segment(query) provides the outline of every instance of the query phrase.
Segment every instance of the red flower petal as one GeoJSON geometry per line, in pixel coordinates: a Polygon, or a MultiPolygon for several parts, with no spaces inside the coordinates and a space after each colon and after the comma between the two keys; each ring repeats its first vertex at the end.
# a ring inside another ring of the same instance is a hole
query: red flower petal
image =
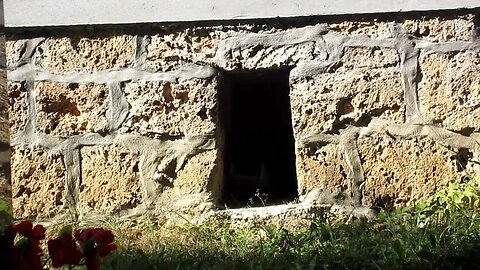
{"type": "Polygon", "coordinates": [[[37,240],[41,240],[45,238],[45,236],[46,228],[39,224],[34,227],[33,226],[32,235],[31,237],[37,239],[37,240]]]}
{"type": "Polygon", "coordinates": [[[100,269],[100,265],[99,260],[95,257],[97,256],[88,256],[85,261],[85,265],[87,269],[88,270],[98,270],[100,269]]]}
{"type": "Polygon", "coordinates": [[[65,234],[57,238],[50,240],[47,242],[49,254],[52,260],[52,266],[55,268],[61,267],[64,265],[78,265],[83,257],[83,254],[80,252],[76,243],[73,239],[71,235],[65,234]]]}
{"type": "Polygon", "coordinates": [[[15,230],[19,233],[26,237],[29,237],[32,233],[33,226],[32,222],[28,221],[21,221],[21,222],[15,225],[15,230]]]}

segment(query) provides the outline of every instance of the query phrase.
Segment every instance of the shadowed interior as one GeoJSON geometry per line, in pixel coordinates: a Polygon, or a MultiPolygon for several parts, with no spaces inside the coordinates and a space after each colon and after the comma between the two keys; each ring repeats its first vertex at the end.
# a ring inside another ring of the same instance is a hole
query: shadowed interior
{"type": "Polygon", "coordinates": [[[240,207],[250,205],[260,206],[283,203],[294,199],[297,195],[297,185],[295,163],[294,142],[291,117],[289,90],[289,70],[265,70],[247,72],[225,73],[222,79],[222,88],[220,98],[224,132],[224,177],[223,199],[228,207],[240,207]]]}

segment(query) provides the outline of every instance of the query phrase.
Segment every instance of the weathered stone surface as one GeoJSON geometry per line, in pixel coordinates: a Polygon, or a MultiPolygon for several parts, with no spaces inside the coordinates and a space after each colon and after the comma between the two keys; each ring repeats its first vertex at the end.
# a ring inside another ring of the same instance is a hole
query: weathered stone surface
{"type": "Polygon", "coordinates": [[[365,181],[363,203],[370,206],[374,205],[384,207],[390,207],[414,203],[427,198],[439,189],[445,186],[464,170],[462,163],[464,157],[460,157],[451,150],[427,139],[403,140],[396,140],[387,136],[374,135],[370,137],[361,137],[358,143],[360,156],[365,175],[365,181]]]}
{"type": "Polygon", "coordinates": [[[385,68],[391,66],[398,65],[399,56],[389,49],[383,49],[347,48],[339,68],[307,78],[294,78],[291,82],[291,102],[294,133],[297,138],[301,134],[309,134],[319,131],[330,131],[340,128],[346,124],[359,123],[370,117],[380,117],[388,119],[396,123],[403,123],[404,117],[403,92],[400,71],[396,68],[385,68]]]}
{"type": "Polygon", "coordinates": [[[199,193],[207,190],[207,186],[210,180],[211,175],[216,163],[217,155],[217,150],[211,150],[206,152],[201,153],[190,158],[183,169],[178,172],[177,177],[174,182],[174,192],[178,192],[184,194],[188,194],[199,193]]]}
{"type": "Polygon", "coordinates": [[[10,132],[13,137],[24,129],[27,119],[27,93],[25,88],[22,83],[8,82],[7,87],[9,102],[10,102],[9,111],[10,132]]]}
{"type": "Polygon", "coordinates": [[[129,118],[125,122],[120,131],[131,133],[130,132],[148,136],[164,135],[203,134],[209,134],[213,132],[215,128],[216,110],[216,79],[195,79],[178,83],[162,82],[146,82],[130,83],[126,85],[124,90],[127,100],[132,106],[129,118]]]}
{"type": "Polygon", "coordinates": [[[164,189],[162,196],[162,202],[170,208],[192,216],[197,216],[212,209],[214,199],[211,195],[208,186],[211,181],[219,181],[222,179],[215,179],[216,175],[215,169],[217,157],[217,150],[210,150],[191,157],[186,164],[177,174],[177,176],[170,187],[164,189]]]}
{"type": "Polygon", "coordinates": [[[466,41],[471,39],[474,33],[475,25],[474,20],[474,16],[468,15],[470,16],[464,16],[452,19],[444,19],[439,17],[428,19],[421,19],[405,20],[403,23],[403,28],[406,33],[411,34],[415,36],[437,41],[452,41],[461,40],[466,41]]]}
{"type": "Polygon", "coordinates": [[[117,68],[127,67],[131,66],[135,58],[136,44],[135,37],[128,35],[114,35],[106,37],[94,37],[90,38],[82,37],[70,37],[48,38],[37,48],[36,64],[41,67],[54,73],[63,73],[76,71],[79,72],[89,72],[117,68]]]}
{"type": "Polygon", "coordinates": [[[216,31],[203,30],[199,29],[188,29],[181,32],[154,35],[150,38],[150,42],[146,48],[147,57],[146,60],[146,69],[152,71],[169,71],[187,63],[206,64],[211,64],[215,55],[220,39],[220,32],[216,31]]]}
{"type": "Polygon", "coordinates": [[[82,165],[82,179],[81,183],[78,207],[81,214],[86,214],[90,213],[103,214],[114,213],[126,209],[130,209],[141,203],[142,199],[139,166],[139,159],[138,155],[130,152],[123,147],[111,145],[113,146],[95,147],[85,147],[81,149],[82,165]]]}
{"type": "Polygon", "coordinates": [[[66,194],[65,181],[65,177],[66,171],[61,157],[53,156],[43,149],[39,148],[29,148],[15,147],[12,152],[11,158],[12,174],[13,206],[14,218],[52,217],[63,207],[66,194]]]}
{"type": "Polygon", "coordinates": [[[311,190],[317,188],[331,192],[334,194],[343,194],[350,195],[351,191],[351,185],[347,177],[347,172],[348,168],[345,162],[341,151],[337,145],[333,144],[328,144],[324,146],[299,150],[296,160],[297,166],[297,176],[299,188],[299,194],[305,194],[311,190]]]}
{"type": "Polygon", "coordinates": [[[331,24],[329,25],[331,29],[345,35],[367,35],[373,37],[385,38],[389,38],[393,37],[392,27],[387,22],[374,20],[372,21],[346,21],[338,23],[331,24]]]}
{"type": "Polygon", "coordinates": [[[453,54],[441,54],[425,52],[420,55],[420,70],[422,74],[422,79],[419,83],[419,96],[420,106],[423,113],[435,121],[440,122],[448,129],[455,131],[464,131],[468,133],[475,131],[480,131],[480,56],[476,53],[472,52],[468,52],[453,54]]]}
{"type": "Polygon", "coordinates": [[[343,54],[342,59],[343,67],[348,68],[361,68],[365,67],[374,68],[385,68],[398,66],[400,63],[400,58],[399,54],[396,50],[388,48],[384,48],[376,47],[372,48],[362,47],[346,47],[343,54]]]}
{"type": "Polygon", "coordinates": [[[228,70],[237,69],[251,69],[274,68],[297,65],[296,64],[301,61],[316,60],[325,60],[327,56],[327,52],[323,51],[312,41],[299,44],[280,46],[277,47],[273,46],[264,47],[260,45],[229,51],[226,57],[226,65],[224,68],[228,70]]]}
{"type": "Polygon", "coordinates": [[[103,85],[88,84],[84,85],[40,82],[35,85],[37,96],[36,100],[37,118],[37,129],[48,134],[60,136],[67,136],[86,133],[103,131],[107,125],[107,120],[105,114],[108,107],[108,98],[107,100],[108,91],[107,87],[103,85]]]}
{"type": "Polygon", "coordinates": [[[7,40],[5,44],[6,56],[6,63],[7,67],[10,67],[14,65],[21,58],[22,54],[22,49],[25,45],[25,40],[7,40]]]}

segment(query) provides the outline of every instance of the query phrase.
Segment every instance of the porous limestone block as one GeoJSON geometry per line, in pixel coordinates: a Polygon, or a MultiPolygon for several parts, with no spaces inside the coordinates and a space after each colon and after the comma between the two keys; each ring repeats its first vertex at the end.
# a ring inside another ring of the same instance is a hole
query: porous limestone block
{"type": "Polygon", "coordinates": [[[8,116],[10,124],[10,133],[12,137],[21,132],[25,127],[26,122],[28,113],[27,100],[27,92],[23,83],[13,82],[8,81],[7,86],[8,96],[10,105],[8,110],[9,114],[8,116]]]}
{"type": "Polygon", "coordinates": [[[217,150],[209,150],[196,155],[190,158],[182,168],[176,174],[171,184],[163,189],[162,200],[165,205],[171,209],[174,209],[188,215],[197,216],[212,209],[214,200],[219,198],[213,198],[210,189],[211,185],[217,184],[222,179],[218,179],[218,168],[216,167],[218,155],[217,150]]]}
{"type": "Polygon", "coordinates": [[[371,48],[365,47],[345,47],[341,60],[342,66],[347,69],[350,68],[354,69],[357,68],[380,68],[399,67],[400,61],[400,55],[395,49],[375,47],[371,48]]]}
{"type": "Polygon", "coordinates": [[[372,37],[385,38],[389,38],[393,37],[392,25],[391,27],[388,22],[375,20],[369,21],[344,21],[330,24],[329,27],[332,30],[344,35],[366,35],[372,37]]]}
{"type": "Polygon", "coordinates": [[[245,32],[229,33],[229,37],[222,40],[216,58],[216,64],[227,70],[244,69],[254,70],[259,69],[288,67],[294,66],[301,62],[310,61],[319,61],[327,59],[328,54],[323,46],[323,41],[321,37],[327,30],[323,25],[314,25],[301,28],[291,28],[287,30],[274,30],[270,32],[246,33],[245,32]]]}
{"type": "Polygon", "coordinates": [[[134,133],[146,136],[153,137],[163,135],[170,135],[172,136],[190,134],[200,135],[213,133],[216,121],[217,89],[216,90],[217,83],[216,79],[194,79],[175,83],[163,81],[136,82],[127,84],[124,90],[127,100],[131,105],[131,109],[130,114],[120,131],[127,133],[134,133]]]}
{"type": "Polygon", "coordinates": [[[17,61],[19,61],[22,56],[23,50],[25,48],[25,44],[26,40],[20,39],[16,39],[18,40],[8,40],[5,42],[6,62],[7,67],[11,67],[14,66],[17,61]]]}
{"type": "Polygon", "coordinates": [[[53,156],[44,149],[39,147],[31,148],[18,146],[13,148],[11,156],[12,186],[13,211],[15,218],[33,218],[52,217],[56,215],[64,206],[66,194],[66,169],[63,161],[60,156],[53,156]]]}
{"type": "Polygon", "coordinates": [[[154,35],[150,37],[150,41],[146,48],[146,68],[150,71],[170,71],[177,68],[182,65],[190,63],[201,64],[211,64],[218,48],[218,44],[220,40],[220,32],[212,30],[202,29],[187,29],[182,31],[171,33],[163,33],[154,35]]]}
{"type": "Polygon", "coordinates": [[[405,107],[403,103],[402,75],[397,67],[399,60],[398,53],[390,49],[374,48],[370,49],[362,48],[347,48],[338,66],[330,68],[325,72],[309,76],[292,78],[290,83],[291,87],[290,93],[294,134],[297,139],[303,134],[311,134],[319,131],[329,132],[342,128],[349,124],[361,124],[372,117],[381,117],[396,123],[403,123],[405,107]]]}
{"type": "Polygon", "coordinates": [[[255,46],[242,49],[234,50],[229,51],[226,58],[226,65],[224,68],[228,70],[239,69],[256,69],[277,68],[289,66],[294,66],[301,61],[316,60],[325,60],[327,56],[326,52],[319,49],[315,42],[312,41],[301,44],[288,45],[275,47],[276,46],[255,46]]]}
{"type": "Polygon", "coordinates": [[[50,37],[40,44],[35,55],[35,61],[38,66],[56,74],[72,72],[90,72],[118,68],[123,68],[132,66],[135,58],[136,48],[136,40],[134,36],[126,35],[107,35],[109,36],[86,37],[81,36],[63,37],[50,37]]]}
{"type": "Polygon", "coordinates": [[[418,85],[418,93],[421,111],[425,115],[429,117],[436,122],[440,122],[446,128],[453,131],[470,133],[476,131],[480,131],[480,58],[479,53],[469,52],[442,54],[430,52],[422,52],[419,59],[420,71],[422,75],[421,80],[418,85]]]}
{"type": "Polygon", "coordinates": [[[402,26],[405,32],[412,35],[435,41],[468,41],[473,37],[475,29],[475,17],[472,15],[467,15],[465,16],[461,16],[454,18],[444,18],[436,17],[432,18],[410,19],[404,20],[402,26]]]}
{"type": "Polygon", "coordinates": [[[37,82],[35,86],[36,93],[37,127],[38,130],[45,133],[63,137],[92,132],[100,132],[105,130],[107,126],[106,112],[108,108],[108,90],[105,85],[89,84],[80,85],[76,84],[67,84],[43,82],[37,82]]]}
{"type": "Polygon", "coordinates": [[[298,150],[296,157],[297,176],[298,182],[299,194],[303,195],[314,189],[319,189],[324,190],[336,195],[344,194],[345,195],[350,196],[351,190],[351,184],[347,178],[347,172],[348,168],[343,157],[341,150],[338,145],[332,144],[328,144],[320,147],[314,147],[298,150]]]}
{"type": "Polygon", "coordinates": [[[449,182],[460,176],[465,169],[462,164],[465,162],[465,158],[440,144],[428,139],[401,140],[382,135],[374,135],[359,138],[358,145],[365,177],[363,204],[370,206],[377,206],[389,208],[393,206],[398,206],[415,203],[426,199],[440,189],[446,187],[449,182]]]}
{"type": "Polygon", "coordinates": [[[91,213],[100,214],[105,214],[118,213],[119,211],[133,208],[142,202],[142,198],[139,165],[139,156],[124,147],[115,145],[103,146],[83,147],[81,150],[81,181],[78,208],[80,214],[87,214],[91,213]]]}

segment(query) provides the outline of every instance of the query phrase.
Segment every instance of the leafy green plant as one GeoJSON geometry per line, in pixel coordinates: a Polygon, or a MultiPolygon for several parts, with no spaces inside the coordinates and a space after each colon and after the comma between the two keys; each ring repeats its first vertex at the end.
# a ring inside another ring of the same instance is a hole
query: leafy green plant
{"type": "Polygon", "coordinates": [[[1,198],[0,199],[0,232],[7,226],[11,224],[12,220],[12,215],[11,217],[12,209],[11,204],[7,201],[6,201],[1,198]]]}

